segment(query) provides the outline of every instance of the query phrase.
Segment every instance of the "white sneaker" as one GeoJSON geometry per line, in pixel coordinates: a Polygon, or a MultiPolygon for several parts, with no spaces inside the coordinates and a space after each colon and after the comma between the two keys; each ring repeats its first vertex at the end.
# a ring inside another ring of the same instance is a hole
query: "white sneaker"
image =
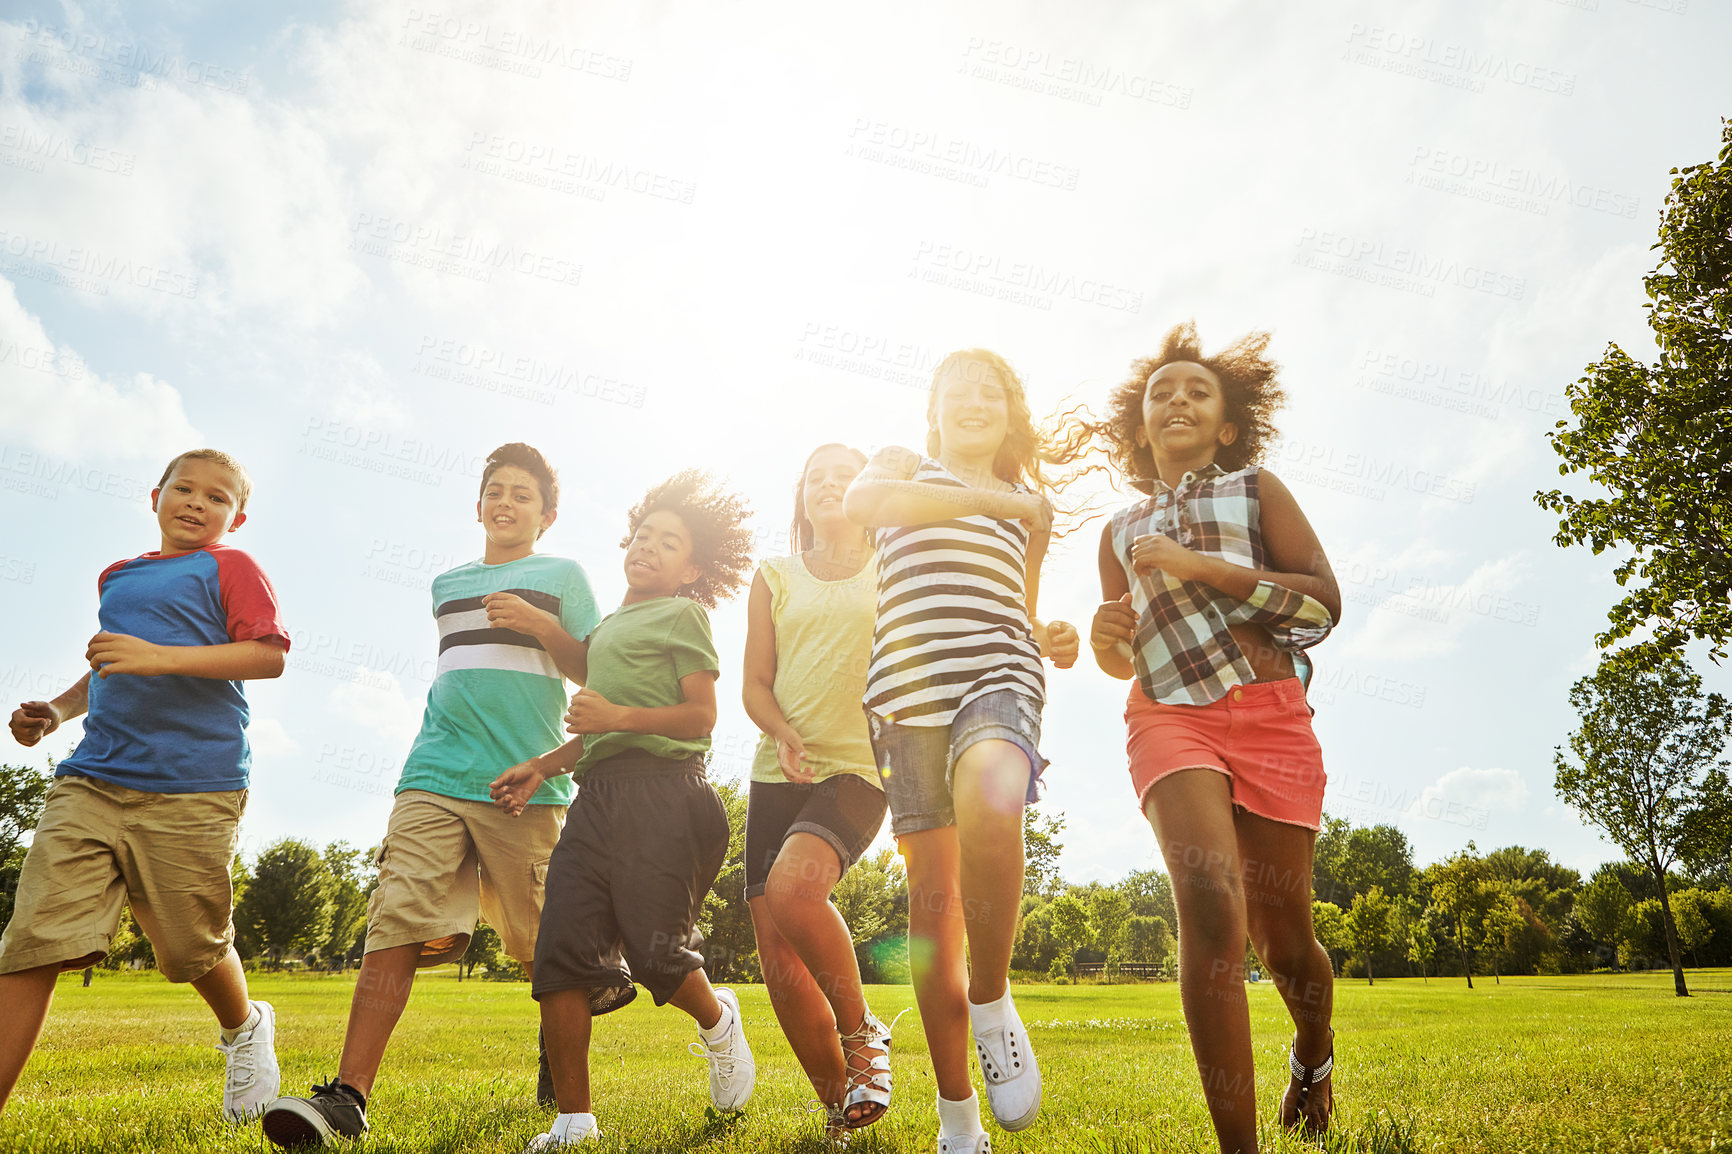
{"type": "Polygon", "coordinates": [[[242,1121],[260,1113],[266,1105],[277,1098],[280,1085],[280,1074],[274,1050],[274,1009],[269,1003],[254,1000],[251,1004],[258,1014],[258,1020],[252,1029],[239,1033],[232,1042],[218,1042],[217,1047],[226,1057],[223,1108],[225,1117],[232,1121],[242,1121]]]}
{"type": "Polygon", "coordinates": [[[742,1108],[750,1098],[755,1084],[755,1064],[744,1034],[742,1019],[737,997],[730,988],[715,989],[715,996],[731,1019],[727,1035],[719,1044],[713,1044],[704,1039],[690,1044],[691,1053],[706,1058],[709,1068],[709,1085],[713,1105],[717,1110],[736,1111],[742,1108]]]}
{"type": "Polygon", "coordinates": [[[989,1105],[998,1124],[1007,1131],[1019,1131],[1031,1125],[1039,1114],[1041,1102],[1041,1080],[1038,1066],[1026,1032],[1008,990],[1002,1000],[985,1006],[969,1005],[972,1033],[986,1086],[989,1105]]]}
{"type": "Polygon", "coordinates": [[[549,1132],[538,1135],[532,1139],[526,1148],[526,1154],[541,1154],[581,1143],[600,1140],[601,1134],[592,1114],[558,1115],[549,1132]]]}
{"type": "Polygon", "coordinates": [[[939,1137],[938,1144],[938,1154],[991,1154],[991,1145],[989,1136],[983,1133],[977,1136],[939,1137]]]}

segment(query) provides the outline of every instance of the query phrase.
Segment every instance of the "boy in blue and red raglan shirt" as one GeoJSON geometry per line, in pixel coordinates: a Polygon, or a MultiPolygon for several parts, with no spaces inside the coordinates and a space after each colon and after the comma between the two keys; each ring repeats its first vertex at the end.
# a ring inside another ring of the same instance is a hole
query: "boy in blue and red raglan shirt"
{"type": "Polygon", "coordinates": [[[56,766],[55,781],[20,873],[13,916],[0,941],[0,1109],[4,1105],[41,1033],[59,973],[91,966],[107,953],[125,903],[153,946],[159,970],[172,982],[190,982],[217,1017],[227,1062],[222,1109],[232,1121],[257,1112],[278,1093],[272,1007],[249,999],[242,966],[233,946],[231,865],[247,794],[251,757],[246,732],[249,710],[240,681],[281,675],[289,642],[271,583],[250,555],[219,543],[243,523],[252,481],[242,466],[226,453],[202,448],[176,456],[150,495],[161,533],[161,549],[108,567],[98,579],[100,629],[86,648],[91,672],[51,702],[24,702],[11,716],[10,729],[21,745],[34,745],[67,721],[88,713],[77,750],[56,766]]]}

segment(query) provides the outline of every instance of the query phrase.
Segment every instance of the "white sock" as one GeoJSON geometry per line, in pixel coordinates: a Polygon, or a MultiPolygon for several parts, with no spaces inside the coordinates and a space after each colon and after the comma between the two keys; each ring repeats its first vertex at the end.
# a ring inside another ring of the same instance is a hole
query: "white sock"
{"type": "Polygon", "coordinates": [[[732,1012],[727,1004],[718,999],[721,1015],[713,1027],[707,1029],[700,1027],[700,1033],[706,1042],[713,1044],[726,1040],[733,1021],[732,1012]]]}
{"type": "Polygon", "coordinates": [[[223,1042],[232,1044],[239,1035],[253,1029],[259,1024],[261,1013],[256,1003],[249,1003],[249,1012],[248,1016],[241,1025],[232,1030],[222,1029],[220,1033],[223,1042]]]}
{"type": "Polygon", "coordinates": [[[980,1121],[978,1095],[972,1091],[967,1099],[956,1101],[947,1100],[941,1094],[937,1096],[937,1110],[939,1118],[939,1133],[941,1137],[974,1137],[985,1133],[980,1121]]]}
{"type": "Polygon", "coordinates": [[[551,1135],[561,1141],[579,1141],[598,1128],[594,1113],[582,1112],[558,1114],[550,1130],[551,1135]]]}
{"type": "Polygon", "coordinates": [[[979,1004],[970,1002],[968,1007],[972,1024],[982,1027],[990,1027],[999,1024],[1013,1005],[1011,994],[1008,989],[1001,997],[991,1002],[979,1004]]]}

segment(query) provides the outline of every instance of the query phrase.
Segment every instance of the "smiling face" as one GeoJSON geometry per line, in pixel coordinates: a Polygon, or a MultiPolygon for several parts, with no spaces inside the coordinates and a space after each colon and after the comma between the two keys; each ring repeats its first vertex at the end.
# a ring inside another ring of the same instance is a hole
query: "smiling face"
{"type": "Polygon", "coordinates": [[[1143,396],[1143,424],[1136,431],[1138,445],[1148,445],[1157,460],[1179,461],[1193,467],[1212,462],[1217,447],[1233,444],[1238,434],[1237,425],[1227,419],[1225,397],[1219,377],[1207,367],[1193,362],[1172,362],[1150,374],[1143,396]]]}
{"type": "Polygon", "coordinates": [[[498,563],[528,555],[539,535],[554,523],[557,513],[545,510],[540,485],[532,474],[519,466],[507,465],[498,468],[488,476],[477,506],[477,518],[484,527],[488,542],[487,563],[498,563]]]}
{"type": "Polygon", "coordinates": [[[843,510],[843,497],[849,485],[862,471],[862,463],[859,453],[841,446],[832,446],[818,450],[808,462],[802,483],[801,495],[803,510],[820,537],[829,537],[849,524],[843,510]]]}
{"type": "Polygon", "coordinates": [[[240,481],[232,470],[216,461],[198,458],[185,458],[178,463],[167,480],[151,493],[153,510],[157,517],[162,539],[161,552],[165,555],[187,553],[214,543],[246,521],[246,514],[240,511],[240,481]]]}
{"type": "Polygon", "coordinates": [[[1007,385],[993,365],[974,359],[961,359],[948,366],[935,383],[934,404],[928,419],[939,435],[941,452],[971,459],[993,460],[1004,441],[1009,425],[1010,408],[1007,385]]]}
{"type": "Polygon", "coordinates": [[[624,569],[629,591],[625,599],[627,603],[676,594],[679,589],[696,581],[701,574],[693,561],[694,545],[690,531],[682,518],[671,510],[658,510],[646,516],[626,546],[624,569]]]}

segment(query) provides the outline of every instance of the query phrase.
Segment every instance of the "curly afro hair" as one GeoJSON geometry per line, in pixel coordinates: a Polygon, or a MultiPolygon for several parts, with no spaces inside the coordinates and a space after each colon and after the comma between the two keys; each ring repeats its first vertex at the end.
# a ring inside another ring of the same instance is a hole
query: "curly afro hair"
{"type": "Polygon", "coordinates": [[[745,584],[752,565],[752,534],[744,526],[752,511],[740,497],[722,490],[716,480],[702,470],[686,469],[651,489],[628,515],[629,530],[620,545],[625,549],[647,516],[659,511],[671,511],[681,518],[693,538],[693,563],[701,572],[697,580],[678,589],[678,593],[712,610],[720,599],[731,598],[745,584]]]}
{"type": "Polygon", "coordinates": [[[490,453],[483,470],[482,481],[479,492],[484,497],[490,477],[501,468],[515,466],[523,469],[536,479],[543,500],[545,512],[557,512],[559,489],[557,474],[539,451],[526,443],[516,442],[502,445],[490,453]]]}
{"type": "Polygon", "coordinates": [[[1104,442],[1108,459],[1133,487],[1144,494],[1152,492],[1157,469],[1149,447],[1137,443],[1135,431],[1143,425],[1143,402],[1148,378],[1163,366],[1184,361],[1199,364],[1213,372],[1222,384],[1226,420],[1235,423],[1239,434],[1232,444],[1218,447],[1216,461],[1225,471],[1237,471],[1258,462],[1278,433],[1272,419],[1286,398],[1277,378],[1279,365],[1266,354],[1272,335],[1263,331],[1249,333],[1212,356],[1205,356],[1193,321],[1187,321],[1168,330],[1158,354],[1134,361],[1126,378],[1110,392],[1105,419],[1085,422],[1082,427],[1104,442]]]}

